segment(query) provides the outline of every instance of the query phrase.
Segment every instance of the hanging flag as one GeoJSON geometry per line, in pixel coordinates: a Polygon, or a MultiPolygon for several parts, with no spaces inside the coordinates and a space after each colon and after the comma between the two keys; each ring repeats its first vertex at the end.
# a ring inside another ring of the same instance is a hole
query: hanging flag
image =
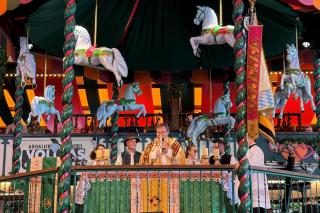
{"type": "Polygon", "coordinates": [[[275,141],[275,132],[273,120],[274,100],[272,92],[272,88],[270,80],[267,66],[264,54],[262,50],[261,55],[260,73],[259,88],[259,101],[258,105],[259,115],[259,133],[265,137],[270,143],[274,143],[275,141]]]}
{"type": "Polygon", "coordinates": [[[261,63],[262,41],[262,35],[263,27],[260,25],[248,25],[248,33],[247,56],[247,126],[248,136],[253,139],[257,139],[259,135],[258,116],[258,105],[259,87],[260,67],[261,63]]]}

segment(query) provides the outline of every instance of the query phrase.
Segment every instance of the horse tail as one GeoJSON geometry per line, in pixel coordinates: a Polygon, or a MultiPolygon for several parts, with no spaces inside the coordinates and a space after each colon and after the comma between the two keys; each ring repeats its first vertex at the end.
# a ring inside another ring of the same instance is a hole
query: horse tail
{"type": "Polygon", "coordinates": [[[195,130],[197,126],[197,122],[198,122],[200,116],[198,116],[193,119],[192,120],[188,128],[187,133],[187,137],[190,137],[191,138],[193,134],[193,133],[195,130]]]}
{"type": "Polygon", "coordinates": [[[40,97],[36,96],[35,96],[31,102],[30,105],[31,111],[33,115],[38,115],[42,114],[41,111],[42,111],[41,108],[40,103],[39,105],[40,99],[40,97]]]}
{"type": "Polygon", "coordinates": [[[125,61],[122,55],[118,49],[114,48],[112,48],[113,53],[114,57],[113,62],[113,67],[116,67],[117,72],[123,77],[127,77],[128,73],[128,69],[125,61]]]}
{"type": "Polygon", "coordinates": [[[105,108],[106,110],[106,101],[103,101],[101,105],[99,107],[97,111],[97,117],[98,121],[101,121],[106,112],[105,108]]]}

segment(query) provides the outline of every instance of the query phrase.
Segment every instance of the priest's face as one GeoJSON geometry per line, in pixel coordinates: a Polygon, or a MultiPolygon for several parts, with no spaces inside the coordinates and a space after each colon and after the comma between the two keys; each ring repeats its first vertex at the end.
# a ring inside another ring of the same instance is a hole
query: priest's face
{"type": "Polygon", "coordinates": [[[169,133],[168,129],[164,126],[162,126],[156,129],[157,138],[167,138],[169,134],[169,133]]]}

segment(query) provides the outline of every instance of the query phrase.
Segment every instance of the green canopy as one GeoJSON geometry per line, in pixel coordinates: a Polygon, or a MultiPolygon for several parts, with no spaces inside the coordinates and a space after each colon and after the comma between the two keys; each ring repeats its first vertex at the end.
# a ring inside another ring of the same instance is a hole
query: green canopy
{"type": "MultiPolygon", "coordinates": [[[[130,69],[169,70],[184,70],[197,69],[200,65],[205,68],[213,68],[233,66],[233,49],[226,45],[202,47],[202,54],[200,64],[196,62],[189,41],[190,37],[199,35],[202,28],[193,24],[193,19],[196,13],[196,5],[204,1],[175,0],[141,0],[131,27],[123,45],[120,49],[130,69]]],[[[259,21],[264,25],[264,48],[267,56],[272,56],[278,54],[285,49],[285,43],[295,43],[295,25],[299,26],[299,33],[301,28],[301,22],[296,20],[297,14],[290,7],[275,0],[257,0],[257,12],[259,21]]],[[[29,28],[30,38],[32,42],[49,53],[58,56],[63,57],[62,47],[64,40],[63,34],[64,24],[64,1],[58,0],[51,0],[41,6],[29,16],[27,24],[29,28]]],[[[97,42],[98,46],[119,47],[119,40],[124,30],[135,2],[130,0],[99,0],[98,11],[98,31],[97,42]]],[[[95,0],[77,0],[76,22],[87,29],[93,39],[95,0]]],[[[232,17],[233,4],[231,0],[224,0],[223,5],[223,19],[224,25],[233,24],[232,17]]],[[[218,1],[208,1],[206,5],[212,7],[218,15],[218,1]]]]}

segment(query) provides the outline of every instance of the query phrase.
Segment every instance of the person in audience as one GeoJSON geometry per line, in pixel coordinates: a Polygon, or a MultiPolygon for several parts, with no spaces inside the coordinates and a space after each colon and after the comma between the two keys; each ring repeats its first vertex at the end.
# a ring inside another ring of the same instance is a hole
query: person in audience
{"type": "Polygon", "coordinates": [[[197,150],[195,145],[193,144],[189,144],[191,145],[188,145],[186,149],[186,153],[185,158],[186,158],[185,163],[187,165],[197,165],[201,164],[201,162],[198,158],[197,160],[197,150]]]}
{"type": "Polygon", "coordinates": [[[107,155],[107,158],[103,157],[97,156],[97,152],[98,150],[102,151],[105,150],[105,146],[103,144],[99,144],[90,154],[90,158],[91,160],[87,162],[87,165],[108,165],[109,163],[109,158],[107,155]]]}
{"type": "Polygon", "coordinates": [[[127,148],[128,149],[118,155],[115,165],[134,165],[139,164],[140,156],[141,158],[141,153],[137,151],[136,150],[136,146],[139,141],[140,143],[140,138],[137,137],[133,135],[130,135],[125,139],[124,143],[127,148]]]}
{"type": "Polygon", "coordinates": [[[156,138],[146,147],[141,156],[140,161],[141,165],[142,164],[161,165],[184,164],[185,156],[184,152],[181,147],[180,143],[174,138],[169,138],[169,126],[165,123],[161,123],[156,126],[156,138]]]}
{"type": "MultiPolygon", "coordinates": [[[[225,152],[225,147],[224,140],[223,138],[219,138],[218,141],[218,146],[220,158],[220,164],[237,164],[237,162],[234,156],[225,152]]],[[[212,155],[209,160],[209,163],[213,165],[215,163],[214,156],[212,155]]]]}
{"type": "MultiPolygon", "coordinates": [[[[251,175],[252,195],[252,200],[253,212],[264,212],[271,208],[267,179],[266,175],[262,173],[258,174],[259,173],[252,173],[251,175]]],[[[257,146],[254,140],[248,137],[249,149],[247,153],[247,158],[249,162],[249,165],[252,166],[265,167],[264,156],[264,154],[262,150],[259,146],[257,146]]]]}

